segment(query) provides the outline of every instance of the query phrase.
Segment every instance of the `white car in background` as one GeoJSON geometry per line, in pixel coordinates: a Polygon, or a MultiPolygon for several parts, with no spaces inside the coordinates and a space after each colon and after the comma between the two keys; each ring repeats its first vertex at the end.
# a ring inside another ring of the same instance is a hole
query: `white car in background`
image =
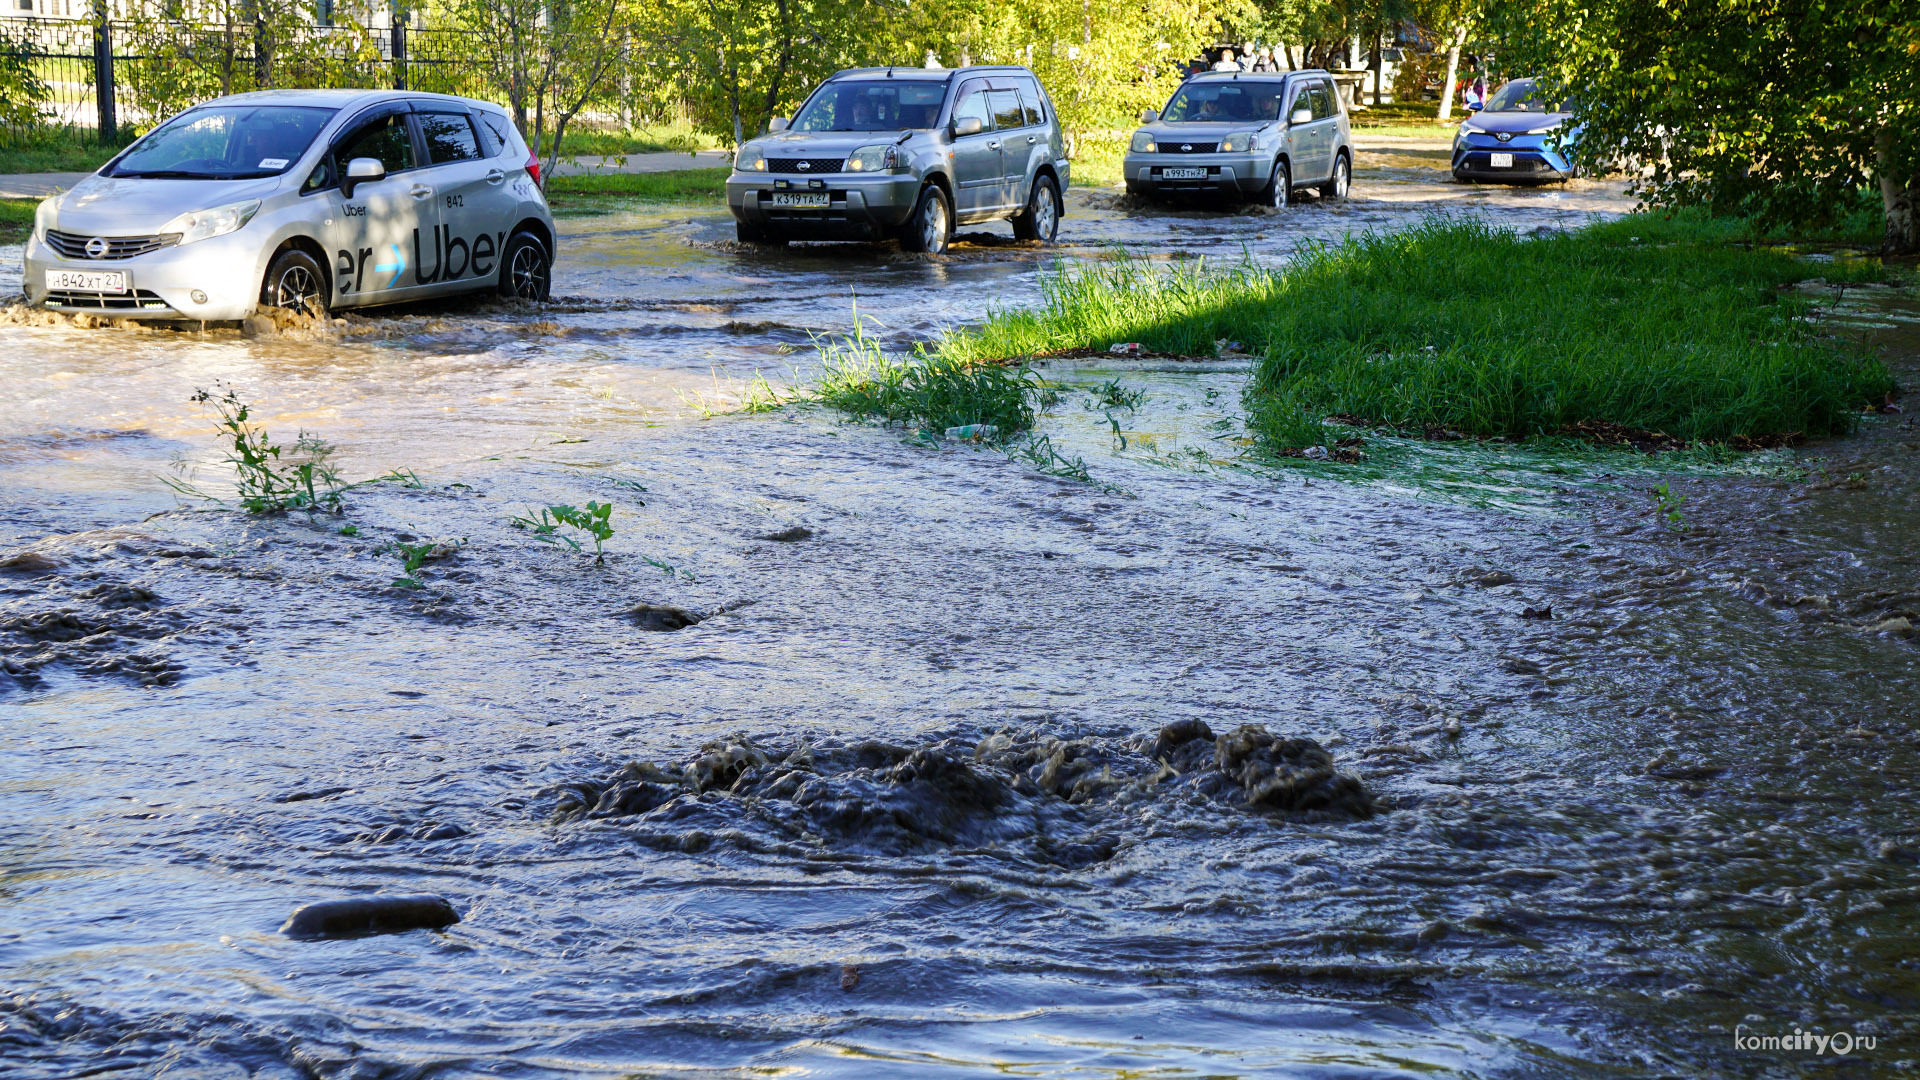
{"type": "Polygon", "coordinates": [[[291,90],[247,93],[209,101],[171,118],[75,187],[40,204],[25,254],[24,290],[31,304],[51,310],[151,320],[229,321],[243,319],[265,306],[313,313],[481,291],[534,299],[547,297],[555,248],[555,229],[540,187],[538,162],[500,107],[468,98],[398,91],[291,90]]]}

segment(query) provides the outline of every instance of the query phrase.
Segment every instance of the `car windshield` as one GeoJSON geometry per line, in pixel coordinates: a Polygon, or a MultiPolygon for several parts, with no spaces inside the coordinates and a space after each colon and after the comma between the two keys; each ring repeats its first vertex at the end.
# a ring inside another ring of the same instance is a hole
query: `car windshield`
{"type": "Polygon", "coordinates": [[[1177,91],[1161,116],[1162,120],[1172,123],[1232,122],[1266,123],[1279,119],[1284,83],[1279,81],[1252,81],[1234,80],[1188,84],[1177,91]]]}
{"type": "Polygon", "coordinates": [[[109,175],[120,178],[245,179],[279,175],[300,159],[337,109],[277,106],[215,106],[192,110],[177,117],[144,137],[115,162],[109,175]]]}
{"type": "Polygon", "coordinates": [[[831,83],[815,94],[792,125],[793,130],[814,132],[927,130],[935,126],[946,90],[946,82],[898,79],[831,83]]]}
{"type": "Polygon", "coordinates": [[[1499,88],[1485,107],[1486,112],[1518,112],[1551,113],[1563,111],[1559,102],[1545,100],[1536,96],[1535,82],[1531,79],[1516,79],[1508,82],[1499,88]]]}

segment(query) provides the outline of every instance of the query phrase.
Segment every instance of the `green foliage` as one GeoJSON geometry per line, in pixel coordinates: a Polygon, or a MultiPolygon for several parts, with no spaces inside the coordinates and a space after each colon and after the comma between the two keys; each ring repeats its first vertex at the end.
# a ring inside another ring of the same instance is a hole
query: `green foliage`
{"type": "Polygon", "coordinates": [[[47,104],[52,92],[35,67],[36,50],[31,38],[0,26],[0,129],[27,128],[41,123],[48,114],[47,104]]]}
{"type": "Polygon", "coordinates": [[[1668,527],[1676,531],[1685,530],[1685,525],[1681,507],[1685,503],[1685,498],[1672,491],[1669,483],[1664,480],[1651,491],[1659,514],[1668,527]]]}
{"type": "MultiPolygon", "coordinates": [[[[302,431],[290,451],[270,441],[267,431],[250,423],[249,408],[232,390],[216,397],[210,390],[200,388],[190,400],[197,404],[210,405],[216,412],[215,428],[232,447],[223,461],[234,468],[239,505],[250,514],[294,510],[340,512],[347,487],[329,462],[334,449],[321,439],[302,431]]],[[[184,481],[169,477],[166,481],[175,491],[198,498],[215,498],[184,481]]]]}
{"type": "Polygon", "coordinates": [[[729,171],[726,167],[643,173],[608,173],[592,175],[563,175],[549,178],[546,189],[549,195],[562,197],[561,207],[565,208],[568,197],[614,197],[653,201],[722,201],[725,196],[725,181],[729,171]]]}
{"type": "Polygon", "coordinates": [[[1580,151],[1590,162],[1621,161],[1650,169],[1644,190],[1656,204],[1703,204],[1722,214],[1754,215],[1802,226],[1829,222],[1855,188],[1880,183],[1888,250],[1920,251],[1913,203],[1920,198],[1920,5],[1911,0],[1838,4],[1823,0],[1782,0],[1762,5],[1743,0],[1522,0],[1488,9],[1489,26],[1502,40],[1502,62],[1512,70],[1539,74],[1576,95],[1586,127],[1580,151]]]}
{"type": "Polygon", "coordinates": [[[613,505],[591,501],[582,509],[567,505],[551,505],[525,515],[511,518],[509,524],[515,528],[530,531],[536,540],[553,545],[564,544],[576,551],[583,551],[582,544],[571,535],[560,531],[563,527],[583,533],[593,541],[595,562],[604,562],[603,543],[614,535],[615,530],[610,521],[613,505]]]}
{"type": "Polygon", "coordinates": [[[1144,389],[1133,389],[1126,387],[1116,378],[1101,384],[1095,388],[1091,407],[1097,409],[1121,409],[1134,410],[1145,401],[1147,394],[1144,389]]]}
{"type": "Polygon", "coordinates": [[[1250,430],[1278,449],[1322,444],[1319,420],[1341,414],[1418,430],[1438,426],[1480,436],[1528,437],[1593,420],[1708,442],[1798,432],[1818,437],[1850,431],[1863,405],[1893,388],[1885,367],[1863,351],[1825,338],[1809,325],[1810,303],[1783,293],[1781,287],[1819,275],[1831,279],[1878,277],[1878,266],[1814,265],[1786,253],[1721,243],[1724,228],[1698,216],[1643,214],[1573,233],[1527,239],[1471,221],[1437,221],[1409,231],[1309,249],[1284,271],[1177,266],[1165,270],[1134,260],[1070,269],[1046,281],[1042,308],[994,314],[983,327],[943,339],[936,355],[957,364],[1136,340],[1160,352],[1205,356],[1219,337],[1244,341],[1262,357],[1246,393],[1250,430]],[[1462,299],[1459,280],[1484,283],[1478,296],[1462,299]]]}
{"type": "Polygon", "coordinates": [[[852,332],[817,343],[824,372],[812,393],[814,399],[855,417],[937,432],[968,425],[991,425],[1002,441],[1029,429],[1034,423],[1039,380],[1025,367],[1016,368],[931,355],[918,348],[912,358],[902,360],[886,353],[878,340],[868,334],[856,311],[852,332]]]}
{"type": "Polygon", "coordinates": [[[402,576],[392,582],[392,587],[410,589],[422,589],[425,583],[416,576],[426,563],[448,558],[455,554],[465,542],[460,540],[447,540],[416,543],[394,540],[391,550],[402,563],[402,576]]]}

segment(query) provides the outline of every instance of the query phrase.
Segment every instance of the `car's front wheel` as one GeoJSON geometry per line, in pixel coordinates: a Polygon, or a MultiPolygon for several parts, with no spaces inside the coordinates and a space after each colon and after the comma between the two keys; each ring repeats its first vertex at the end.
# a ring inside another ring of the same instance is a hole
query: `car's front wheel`
{"type": "Polygon", "coordinates": [[[1274,209],[1284,209],[1289,206],[1291,195],[1291,182],[1290,169],[1286,160],[1276,160],[1268,185],[1261,194],[1261,204],[1274,209]]]}
{"type": "Polygon", "coordinates": [[[903,248],[912,252],[939,254],[946,250],[951,240],[952,216],[950,203],[943,189],[934,184],[928,184],[923,189],[913,212],[902,228],[900,239],[903,248]]]}
{"type": "Polygon", "coordinates": [[[276,255],[269,267],[264,280],[260,300],[261,306],[300,312],[323,319],[329,312],[329,297],[324,273],[317,260],[304,251],[290,247],[276,255]]]}
{"type": "Polygon", "coordinates": [[[1327,182],[1321,185],[1319,190],[1324,198],[1345,199],[1350,189],[1351,175],[1351,167],[1347,154],[1343,151],[1336,156],[1333,171],[1327,182]]]}
{"type": "Polygon", "coordinates": [[[1011,220],[1017,239],[1050,243],[1056,239],[1061,211],[1061,197],[1052,177],[1040,176],[1034,181],[1029,202],[1025,210],[1011,220]]]}
{"type": "Polygon", "coordinates": [[[550,296],[552,258],[545,244],[532,232],[522,230],[509,238],[504,251],[498,285],[499,294],[504,297],[543,301],[550,296]]]}

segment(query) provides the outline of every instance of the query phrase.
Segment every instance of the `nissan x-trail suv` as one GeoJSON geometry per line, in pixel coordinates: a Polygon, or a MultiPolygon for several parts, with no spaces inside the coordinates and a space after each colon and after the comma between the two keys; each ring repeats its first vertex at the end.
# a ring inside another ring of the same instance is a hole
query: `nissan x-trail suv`
{"type": "Polygon", "coordinates": [[[1052,103],[1032,71],[1016,66],[974,66],[951,70],[900,68],[853,69],[832,76],[810,95],[791,123],[775,117],[770,134],[742,144],[727,184],[728,200],[742,242],[782,244],[793,239],[874,240],[895,236],[908,251],[940,253],[949,245],[954,226],[1007,218],[1019,238],[1050,243],[1056,236],[1069,176],[1064,137],[1052,103]]]}
{"type": "Polygon", "coordinates": [[[1144,114],[1123,162],[1128,192],[1149,198],[1198,193],[1217,193],[1250,198],[1274,208],[1287,207],[1295,190],[1312,185],[1325,197],[1344,198],[1350,186],[1353,157],[1348,121],[1336,87],[1325,70],[1309,70],[1284,73],[1204,73],[1190,78],[1177,89],[1163,110],[1144,114]]]}

